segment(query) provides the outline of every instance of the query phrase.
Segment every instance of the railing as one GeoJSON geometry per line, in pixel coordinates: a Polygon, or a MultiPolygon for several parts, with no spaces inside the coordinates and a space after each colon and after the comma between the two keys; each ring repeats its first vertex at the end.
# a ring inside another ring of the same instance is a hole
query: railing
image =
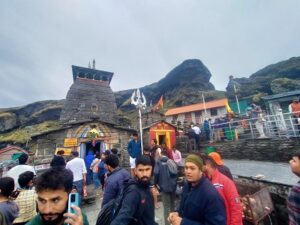
{"type": "Polygon", "coordinates": [[[210,140],[215,141],[245,139],[268,138],[283,137],[287,138],[294,137],[300,137],[300,118],[296,118],[290,113],[283,113],[279,110],[276,115],[263,115],[255,119],[245,119],[233,120],[229,122],[223,123],[215,123],[211,124],[210,140]]]}

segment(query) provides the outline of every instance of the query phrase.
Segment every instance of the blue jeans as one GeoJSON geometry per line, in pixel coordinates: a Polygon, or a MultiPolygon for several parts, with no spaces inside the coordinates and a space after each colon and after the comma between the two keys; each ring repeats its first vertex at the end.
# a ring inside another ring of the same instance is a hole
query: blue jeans
{"type": "Polygon", "coordinates": [[[95,188],[96,189],[98,189],[100,186],[100,181],[98,177],[98,173],[96,172],[97,173],[93,173],[93,180],[95,188]]]}
{"type": "Polygon", "coordinates": [[[82,203],[83,193],[83,180],[78,180],[80,181],[75,181],[74,180],[73,185],[76,186],[77,191],[79,195],[79,205],[80,207],[82,203]]]}

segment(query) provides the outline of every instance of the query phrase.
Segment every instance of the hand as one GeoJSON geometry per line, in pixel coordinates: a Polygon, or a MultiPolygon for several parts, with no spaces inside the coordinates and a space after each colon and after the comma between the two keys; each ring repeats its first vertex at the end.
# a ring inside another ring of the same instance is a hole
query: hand
{"type": "Polygon", "coordinates": [[[168,220],[170,224],[175,225],[174,222],[176,217],[179,217],[180,219],[178,212],[171,212],[169,215],[168,220]]]}
{"type": "Polygon", "coordinates": [[[64,223],[74,225],[83,225],[83,217],[81,211],[82,210],[78,207],[73,205],[70,207],[73,208],[75,210],[76,214],[70,213],[66,213],[65,212],[64,217],[68,217],[67,218],[64,222],[64,223]]]}

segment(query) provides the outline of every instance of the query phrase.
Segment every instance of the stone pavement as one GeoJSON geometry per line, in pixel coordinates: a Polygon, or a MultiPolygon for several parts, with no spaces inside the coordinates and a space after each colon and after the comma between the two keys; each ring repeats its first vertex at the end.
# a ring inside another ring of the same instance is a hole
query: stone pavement
{"type": "MultiPolygon", "coordinates": [[[[102,202],[102,197],[98,196],[96,197],[96,201],[90,204],[84,204],[83,208],[83,212],[86,214],[90,225],[95,225],[98,214],[100,210],[101,200],[102,202]]],[[[156,222],[160,225],[164,225],[163,212],[163,206],[161,201],[160,203],[160,208],[155,210],[155,218],[156,222]]]]}
{"type": "Polygon", "coordinates": [[[225,165],[229,167],[232,173],[232,174],[237,175],[249,177],[254,177],[258,175],[263,175],[263,176],[262,180],[264,180],[283,184],[292,185],[296,184],[299,180],[299,178],[291,172],[290,168],[288,163],[278,163],[266,162],[246,160],[230,160],[224,159],[224,161],[225,165]]]}

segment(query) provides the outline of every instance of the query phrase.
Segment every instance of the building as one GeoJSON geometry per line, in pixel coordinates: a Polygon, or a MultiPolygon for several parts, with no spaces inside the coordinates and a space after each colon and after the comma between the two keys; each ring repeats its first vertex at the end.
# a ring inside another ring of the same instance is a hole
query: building
{"type": "Polygon", "coordinates": [[[67,94],[65,103],[61,112],[60,119],[60,128],[35,135],[32,135],[29,144],[31,151],[36,152],[35,156],[39,157],[52,156],[57,148],[61,150],[65,148],[66,152],[70,153],[70,149],[79,151],[81,157],[84,157],[88,151],[101,152],[107,149],[116,148],[120,150],[126,148],[128,142],[133,131],[133,129],[121,127],[118,119],[115,97],[110,85],[114,73],[98,70],[94,68],[88,68],[72,66],[73,82],[67,94]]]}
{"type": "Polygon", "coordinates": [[[14,160],[18,158],[18,156],[22,154],[22,153],[29,154],[25,150],[17,146],[12,145],[8,145],[7,147],[0,149],[0,162],[7,160],[14,160]]]}
{"type": "Polygon", "coordinates": [[[228,101],[225,97],[224,99],[220,99],[203,103],[194,104],[170,109],[165,113],[166,118],[166,122],[170,123],[175,124],[180,121],[182,123],[186,121],[186,122],[195,124],[198,123],[200,124],[204,122],[205,118],[210,118],[213,120],[218,117],[222,117],[227,113],[226,108],[226,104],[228,104],[228,101]]]}
{"type": "Polygon", "coordinates": [[[271,114],[275,115],[277,114],[279,109],[281,109],[283,113],[288,113],[289,111],[289,106],[294,98],[298,98],[299,100],[300,94],[300,90],[294,90],[296,91],[285,92],[273,95],[265,96],[261,98],[265,101],[265,102],[267,109],[270,115],[271,114]]]}
{"type": "Polygon", "coordinates": [[[158,145],[160,145],[164,143],[169,147],[167,148],[172,148],[176,143],[176,127],[171,124],[164,121],[158,121],[148,126],[143,128],[143,140],[145,145],[150,145],[150,143],[152,139],[156,139],[158,141],[158,145]]]}

